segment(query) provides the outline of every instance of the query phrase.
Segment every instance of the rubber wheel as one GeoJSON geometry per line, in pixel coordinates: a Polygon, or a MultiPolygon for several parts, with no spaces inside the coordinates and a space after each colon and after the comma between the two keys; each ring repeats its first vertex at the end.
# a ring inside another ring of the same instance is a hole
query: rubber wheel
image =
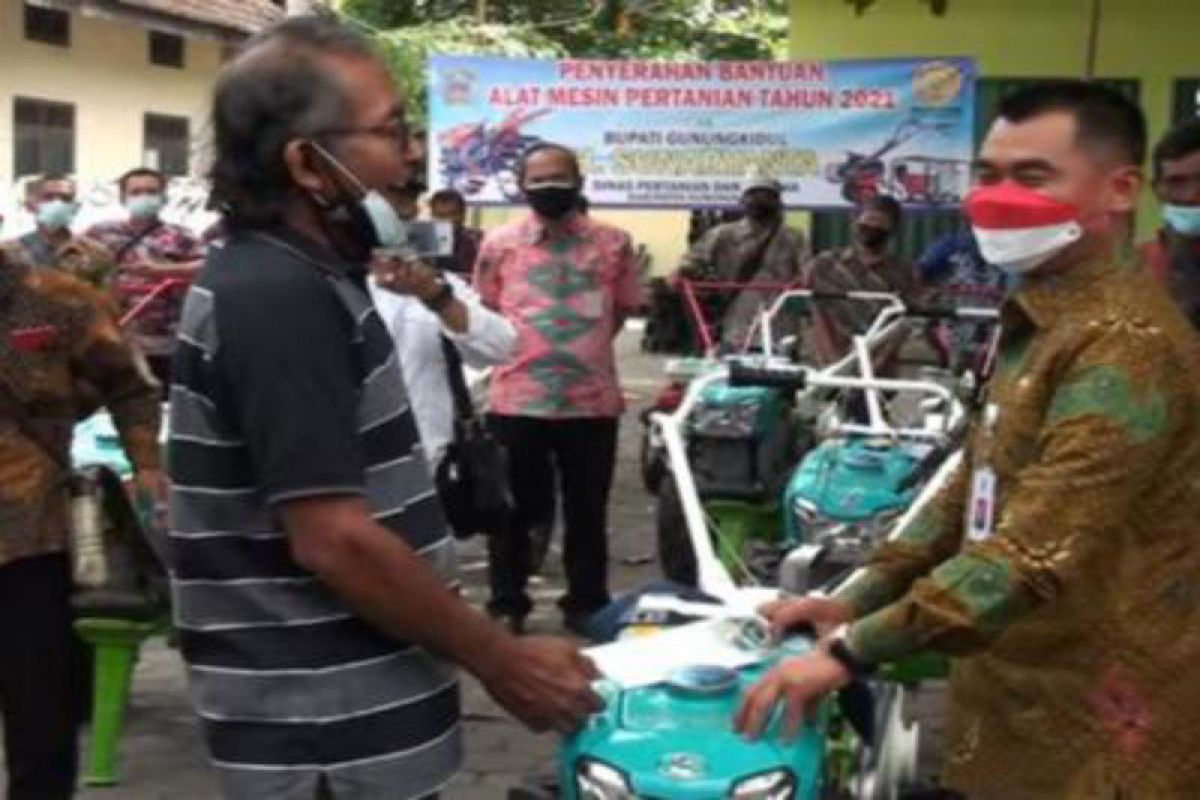
{"type": "Polygon", "coordinates": [[[651,450],[649,431],[644,428],[641,440],[639,458],[642,482],[646,491],[651,494],[658,494],[666,472],[663,453],[656,454],[651,450]]]}
{"type": "Polygon", "coordinates": [[[661,571],[665,579],[694,588],[698,584],[697,565],[675,483],[671,475],[665,475],[659,486],[656,519],[656,530],[658,557],[661,571]]]}

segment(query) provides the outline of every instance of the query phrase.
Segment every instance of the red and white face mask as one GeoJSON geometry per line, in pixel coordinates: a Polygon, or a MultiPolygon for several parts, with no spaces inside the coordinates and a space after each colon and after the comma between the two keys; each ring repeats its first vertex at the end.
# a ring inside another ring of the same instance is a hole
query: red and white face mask
{"type": "Polygon", "coordinates": [[[1002,183],[975,188],[964,201],[964,211],[971,224],[982,255],[987,262],[1013,274],[1028,274],[1083,237],[1083,230],[1078,220],[1079,210],[1073,205],[1047,197],[1017,184],[1002,183]]]}

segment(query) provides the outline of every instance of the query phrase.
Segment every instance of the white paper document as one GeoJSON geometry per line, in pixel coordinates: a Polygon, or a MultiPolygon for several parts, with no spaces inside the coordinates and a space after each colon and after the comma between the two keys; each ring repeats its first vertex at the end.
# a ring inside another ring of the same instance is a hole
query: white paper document
{"type": "Polygon", "coordinates": [[[759,662],[763,657],[761,652],[739,648],[733,644],[728,632],[731,624],[730,619],[712,619],[680,626],[647,636],[637,636],[589,649],[584,652],[596,665],[605,678],[625,688],[632,688],[664,682],[673,671],[682,667],[701,664],[731,668],[740,668],[759,662]]]}

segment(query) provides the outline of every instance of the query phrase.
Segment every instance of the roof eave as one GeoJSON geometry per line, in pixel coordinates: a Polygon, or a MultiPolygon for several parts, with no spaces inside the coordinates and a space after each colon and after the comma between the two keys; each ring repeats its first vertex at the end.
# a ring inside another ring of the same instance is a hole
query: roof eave
{"type": "Polygon", "coordinates": [[[236,26],[208,23],[185,16],[145,8],[126,5],[122,0],[39,0],[37,4],[78,13],[84,16],[133,24],[190,38],[201,38],[226,43],[239,41],[250,36],[252,32],[236,26]]]}

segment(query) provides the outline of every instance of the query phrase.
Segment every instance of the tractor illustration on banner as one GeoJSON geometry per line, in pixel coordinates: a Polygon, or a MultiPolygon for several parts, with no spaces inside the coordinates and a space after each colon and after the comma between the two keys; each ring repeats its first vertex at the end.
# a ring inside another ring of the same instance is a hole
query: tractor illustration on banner
{"type": "Polygon", "coordinates": [[[947,123],[924,121],[914,115],[901,121],[887,139],[871,153],[848,151],[845,161],[826,164],[826,180],[841,185],[841,195],[847,202],[858,204],[880,194],[889,194],[906,203],[936,205],[954,204],[960,201],[968,179],[968,164],[965,160],[917,155],[911,155],[885,160],[886,156],[902,145],[928,132],[947,134],[947,123]]]}
{"type": "Polygon", "coordinates": [[[521,196],[516,173],[518,161],[526,150],[541,141],[539,137],[522,133],[522,128],[549,113],[549,109],[517,109],[506,116],[499,123],[489,126],[485,120],[475,123],[466,123],[447,130],[439,136],[440,158],[442,185],[456,189],[468,197],[478,195],[493,179],[504,200],[519,200],[521,196]]]}

